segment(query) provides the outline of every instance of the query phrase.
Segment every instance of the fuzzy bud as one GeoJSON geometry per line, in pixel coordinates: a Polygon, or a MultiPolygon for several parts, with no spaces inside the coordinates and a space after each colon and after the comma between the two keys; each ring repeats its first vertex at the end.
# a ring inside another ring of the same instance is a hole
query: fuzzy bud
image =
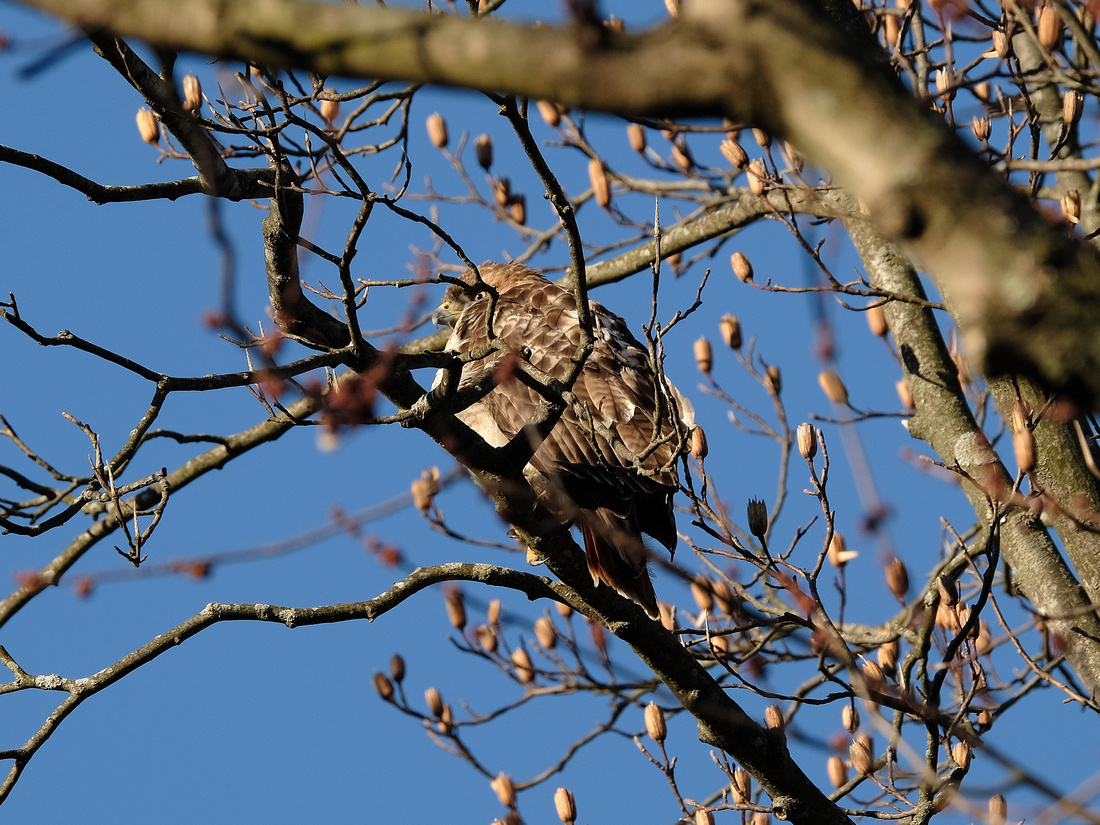
{"type": "Polygon", "coordinates": [[[979,117],[975,116],[972,122],[971,129],[976,139],[982,143],[987,142],[991,134],[992,125],[988,116],[979,117]]]}
{"type": "Polygon", "coordinates": [[[693,820],[694,825],[714,825],[715,821],[712,811],[706,808],[697,808],[694,813],[693,820]]]}
{"type": "Polygon", "coordinates": [[[775,396],[779,395],[782,387],[781,372],[778,366],[772,365],[765,368],[765,384],[767,389],[775,396]]]}
{"type": "Polygon", "coordinates": [[[735,768],[733,775],[733,780],[731,783],[731,795],[735,803],[741,804],[745,804],[751,801],[751,795],[752,791],[750,774],[744,768],[735,768]]]}
{"type": "Polygon", "coordinates": [[[692,431],[691,435],[690,452],[691,456],[698,461],[705,459],[709,451],[706,436],[704,431],[701,426],[696,426],[692,431]]]}
{"type": "Polygon", "coordinates": [[[372,683],[376,691],[383,701],[392,702],[394,694],[394,688],[389,678],[384,674],[380,672],[376,672],[372,678],[372,683]]]}
{"type": "Polygon", "coordinates": [[[1078,91],[1072,90],[1066,92],[1063,98],[1063,120],[1066,125],[1074,125],[1078,123],[1080,119],[1083,107],[1083,94],[1078,91]]]}
{"type": "Polygon", "coordinates": [[[406,669],[403,657],[399,654],[394,654],[391,659],[390,668],[392,678],[397,684],[401,684],[405,677],[406,669]]]}
{"type": "Polygon", "coordinates": [[[627,124],[627,137],[632,150],[640,154],[644,153],[647,145],[645,129],[640,124],[634,123],[627,124]]]}
{"type": "Polygon", "coordinates": [[[832,370],[825,370],[820,373],[818,379],[820,387],[831,402],[844,406],[849,406],[849,401],[847,389],[842,380],[836,372],[832,370]]]}
{"type": "Polygon", "coordinates": [[[453,627],[461,632],[467,624],[467,618],[464,603],[464,597],[461,591],[457,589],[452,589],[446,594],[445,602],[449,620],[453,627]]]}
{"type": "Polygon", "coordinates": [[[519,646],[511,653],[511,660],[516,670],[516,675],[520,682],[527,684],[534,680],[535,674],[531,660],[525,648],[519,646]]]}
{"type": "Polygon", "coordinates": [[[515,808],[516,804],[516,799],[514,786],[511,777],[502,772],[490,782],[491,787],[496,794],[501,804],[506,807],[511,808],[515,808]]]}
{"type": "Polygon", "coordinates": [[[499,624],[501,612],[501,603],[499,599],[491,600],[487,609],[487,619],[488,623],[495,626],[499,624]]]}
{"type": "Polygon", "coordinates": [[[588,171],[594,199],[600,207],[607,208],[610,203],[611,195],[610,184],[604,164],[598,159],[590,159],[588,171]]]}
{"type": "Polygon", "coordinates": [[[859,556],[858,551],[848,550],[846,545],[846,541],[842,533],[838,531],[834,531],[831,538],[827,553],[829,562],[839,569],[841,569],[850,561],[859,556]]]}
{"type": "Polygon", "coordinates": [[[897,659],[899,652],[899,644],[897,638],[879,646],[876,652],[876,657],[879,665],[885,673],[894,673],[896,669],[897,659]]]}
{"type": "Polygon", "coordinates": [[[726,139],[720,144],[719,148],[722,154],[733,167],[737,169],[743,169],[749,162],[749,157],[747,153],[736,140],[726,139]]]}
{"type": "Polygon", "coordinates": [[[904,376],[896,382],[895,388],[900,401],[905,408],[912,409],[916,408],[915,400],[909,387],[908,381],[904,376]]]}
{"type": "Polygon", "coordinates": [[[493,161],[493,142],[491,137],[487,134],[482,134],[475,139],[474,143],[475,155],[478,163],[484,170],[488,171],[492,165],[493,161]]]}
{"type": "Polygon", "coordinates": [[[429,513],[433,507],[434,497],[439,491],[439,485],[440,473],[438,467],[422,470],[421,478],[413,481],[410,490],[414,505],[425,515],[429,513]]]}
{"type": "Polygon", "coordinates": [[[550,127],[554,128],[558,127],[561,121],[562,111],[557,105],[551,102],[541,100],[537,102],[537,109],[544,120],[550,127]]]}
{"type": "Polygon", "coordinates": [[[433,146],[439,149],[445,149],[449,141],[447,125],[445,119],[438,113],[434,113],[427,118],[426,124],[428,136],[433,146]]]}
{"type": "Polygon", "coordinates": [[[747,167],[749,187],[752,194],[758,196],[762,196],[766,190],[769,177],[766,166],[762,160],[757,159],[750,162],[747,167]]]}
{"type": "Polygon", "coordinates": [[[829,757],[827,761],[827,774],[832,785],[836,788],[841,788],[848,782],[848,775],[847,768],[843,760],[839,757],[834,755],[829,757]]]}
{"type": "Polygon", "coordinates": [[[755,140],[760,147],[766,149],[771,146],[772,140],[771,135],[762,129],[757,128],[753,128],[752,132],[755,140]]]}
{"type": "Polygon", "coordinates": [[[854,734],[859,728],[861,723],[860,716],[857,708],[853,705],[845,705],[842,711],[842,722],[843,726],[850,734],[854,734]]]}
{"type": "Polygon", "coordinates": [[[816,432],[813,426],[808,423],[804,422],[797,427],[797,443],[799,451],[803,458],[809,461],[813,459],[816,455],[818,446],[816,432]]]}
{"type": "Polygon", "coordinates": [[[881,693],[884,692],[887,686],[887,679],[881,667],[875,662],[869,661],[865,661],[861,667],[861,674],[865,685],[868,690],[881,693]]]}
{"type": "Polygon", "coordinates": [[[899,601],[903,601],[909,590],[909,580],[907,568],[903,561],[898,558],[894,558],[886,567],[885,574],[888,587],[893,594],[899,601]]]}
{"type": "Polygon", "coordinates": [[[682,139],[674,142],[671,148],[671,157],[674,164],[683,172],[688,172],[693,168],[694,164],[693,159],[686,143],[682,139]]]}
{"type": "Polygon", "coordinates": [[[720,321],[720,333],[722,338],[729,347],[734,350],[740,350],[743,343],[743,339],[741,329],[741,325],[738,317],[731,314],[724,314],[720,321]]]}
{"type": "Polygon", "coordinates": [[[857,739],[850,744],[849,749],[849,754],[852,765],[855,771],[863,776],[869,776],[874,773],[875,768],[873,755],[868,748],[864,741],[857,739]]]}
{"type": "Polygon", "coordinates": [[[558,634],[551,620],[544,616],[536,619],[534,626],[535,635],[540,645],[547,650],[552,650],[556,647],[558,634]]]}
{"type": "Polygon", "coordinates": [[[429,687],[425,692],[425,700],[429,710],[432,715],[437,718],[441,717],[443,709],[443,702],[439,690],[434,687],[429,687]]]}
{"type": "Polygon", "coordinates": [[[694,342],[693,350],[698,369],[705,375],[709,376],[713,366],[713,354],[712,347],[708,339],[704,337],[701,337],[694,342]]]}
{"type": "Polygon", "coordinates": [[[988,804],[988,810],[989,814],[988,819],[989,825],[1006,825],[1007,819],[1007,805],[1004,795],[997,794],[990,797],[988,804]]]}
{"type": "Polygon", "coordinates": [[[937,589],[939,593],[941,602],[945,603],[949,606],[953,606],[959,603],[959,595],[957,585],[954,579],[942,575],[937,578],[937,589]]]}
{"type": "Polygon", "coordinates": [[[1054,51],[1060,46],[1064,29],[1064,25],[1056,7],[1053,3],[1046,3],[1040,12],[1036,27],[1036,33],[1040,44],[1048,51],[1054,51]]]}
{"type": "Polygon", "coordinates": [[[896,45],[900,34],[900,24],[896,15],[888,14],[883,19],[883,33],[887,47],[892,47],[896,45]]]}
{"type": "Polygon", "coordinates": [[[576,819],[576,808],[574,796],[569,790],[563,787],[560,787],[556,790],[554,798],[556,810],[560,820],[565,825],[573,825],[576,819]]]}
{"type": "Polygon", "coordinates": [[[957,765],[965,771],[969,768],[972,757],[972,749],[966,742],[960,741],[953,746],[951,753],[952,758],[957,765]]]}
{"type": "Polygon", "coordinates": [[[184,109],[191,112],[195,112],[202,107],[203,100],[201,83],[198,77],[192,74],[187,74],[183,80],[183,90],[184,94],[183,105],[184,109]]]}
{"type": "Polygon", "coordinates": [[[663,743],[667,735],[667,728],[664,714],[661,708],[657,704],[650,702],[645,709],[645,722],[646,730],[651,739],[658,743],[663,743]]]}
{"type": "Polygon", "coordinates": [[[765,721],[768,728],[774,730],[784,730],[786,722],[781,708],[777,705],[772,704],[765,708],[765,721]]]}
{"type": "Polygon", "coordinates": [[[869,328],[873,334],[879,337],[885,337],[888,333],[888,327],[884,310],[881,304],[876,304],[869,307],[866,312],[866,318],[869,328]]]}
{"type": "Polygon", "coordinates": [[[753,281],[754,276],[753,269],[749,260],[743,252],[738,251],[731,255],[731,265],[734,273],[739,280],[745,283],[749,283],[753,281]]]}
{"type": "Polygon", "coordinates": [[[1010,43],[1005,31],[996,28],[992,33],[992,43],[994,51],[1000,59],[1006,58],[1009,53],[1010,43]]]}
{"type": "Polygon", "coordinates": [[[710,612],[713,608],[713,594],[708,581],[704,576],[698,576],[690,582],[690,591],[700,611],[705,611],[710,612]]]}
{"type": "Polygon", "coordinates": [[[511,199],[510,179],[506,177],[497,177],[492,179],[492,191],[495,203],[501,208],[506,208],[511,199]]]}
{"type": "Polygon", "coordinates": [[[561,617],[568,619],[573,614],[573,608],[569,605],[562,602],[555,602],[555,607],[561,617]]]}
{"type": "Polygon", "coordinates": [[[521,194],[513,195],[508,206],[509,213],[513,221],[522,226],[526,224],[526,200],[525,196],[521,194]]]}
{"type": "Polygon", "coordinates": [[[151,145],[158,145],[160,138],[160,127],[155,115],[150,109],[142,107],[138,112],[136,116],[136,121],[140,136],[143,141],[151,145]]]}
{"type": "Polygon", "coordinates": [[[478,643],[487,653],[494,653],[498,645],[496,632],[491,626],[483,624],[478,627],[475,632],[475,637],[478,643]]]}
{"type": "Polygon", "coordinates": [[[1073,189],[1061,196],[1060,201],[1060,205],[1062,213],[1066,220],[1074,225],[1079,224],[1081,211],[1081,196],[1079,190],[1073,189]]]}

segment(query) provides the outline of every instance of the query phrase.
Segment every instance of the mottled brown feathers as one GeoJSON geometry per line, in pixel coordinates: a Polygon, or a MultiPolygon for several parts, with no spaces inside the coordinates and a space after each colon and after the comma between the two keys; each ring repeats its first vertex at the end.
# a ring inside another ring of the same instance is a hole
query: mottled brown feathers
{"type": "MultiPolygon", "coordinates": [[[[641,534],[650,535],[672,552],[677,541],[672,499],[678,485],[676,463],[694,422],[690,405],[668,382],[661,401],[647,350],[631,334],[622,320],[592,301],[594,348],[573,386],[573,393],[612,437],[611,441],[586,426],[572,408],[567,408],[556,426],[535,452],[529,465],[546,477],[568,503],[563,515],[574,520],[582,535],[589,569],[595,583],[605,583],[642,605],[650,616],[657,617],[657,601],[646,565],[648,553],[641,534]],[[641,461],[645,475],[633,466],[633,457],[647,452],[655,437],[667,439],[641,461]],[[616,452],[611,442],[617,440],[626,451],[616,452]]],[[[461,279],[472,287],[451,285],[440,309],[454,327],[447,349],[473,353],[489,342],[488,319],[492,313],[494,334],[543,372],[564,380],[581,337],[574,294],[520,264],[486,264],[478,268],[486,289],[478,289],[475,273],[469,269],[461,279]]],[[[523,428],[540,401],[537,393],[518,380],[508,380],[458,416],[493,446],[503,446],[523,428]]],[[[468,362],[463,369],[460,388],[478,382],[487,370],[499,367],[499,357],[468,362]]]]}

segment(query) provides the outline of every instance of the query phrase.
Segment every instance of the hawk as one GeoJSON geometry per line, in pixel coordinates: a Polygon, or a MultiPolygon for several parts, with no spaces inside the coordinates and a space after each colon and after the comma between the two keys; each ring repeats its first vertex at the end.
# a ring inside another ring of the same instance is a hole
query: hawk
{"type": "MultiPolygon", "coordinates": [[[[571,389],[596,426],[586,423],[573,407],[567,406],[558,423],[535,450],[527,468],[539,472],[566,503],[562,514],[580,529],[593,584],[605,583],[642,606],[653,619],[658,617],[657,600],[647,568],[648,551],[641,535],[647,534],[673,552],[677,541],[672,499],[678,487],[677,460],[686,450],[694,424],[693,408],[666,379],[661,388],[646,348],[631,334],[624,321],[595,302],[590,303],[595,346],[571,389]]],[[[459,390],[481,381],[489,370],[497,370],[497,384],[488,394],[456,415],[493,447],[504,446],[525,427],[542,397],[513,375],[508,359],[521,358],[555,379],[565,380],[581,337],[575,294],[522,265],[486,263],[479,267],[480,279],[471,268],[461,276],[462,284],[451,284],[432,320],[453,327],[446,349],[461,354],[484,352],[492,339],[499,338],[510,354],[501,359],[497,353],[463,364],[459,390]]]]}

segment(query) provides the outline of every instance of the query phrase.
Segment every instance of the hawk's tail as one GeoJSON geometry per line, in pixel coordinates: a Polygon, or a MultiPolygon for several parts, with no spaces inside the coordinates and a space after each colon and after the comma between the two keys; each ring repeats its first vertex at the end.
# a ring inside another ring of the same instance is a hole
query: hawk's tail
{"type": "Polygon", "coordinates": [[[588,568],[596,585],[602,582],[639,604],[651,619],[659,620],[658,604],[647,566],[648,552],[639,533],[630,533],[617,524],[618,518],[609,513],[598,510],[583,514],[577,521],[584,543],[588,568]]]}

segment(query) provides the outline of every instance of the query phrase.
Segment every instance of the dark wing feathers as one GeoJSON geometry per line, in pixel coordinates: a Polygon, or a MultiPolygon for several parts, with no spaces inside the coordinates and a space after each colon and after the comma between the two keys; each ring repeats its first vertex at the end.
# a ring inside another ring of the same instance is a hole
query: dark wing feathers
{"type": "MultiPolygon", "coordinates": [[[[640,603],[652,617],[657,615],[656,598],[645,566],[648,554],[640,534],[647,533],[672,551],[677,540],[671,499],[678,485],[675,465],[683,437],[674,437],[641,462],[652,475],[642,475],[597,432],[593,432],[572,409],[566,409],[560,421],[535,452],[530,465],[557,484],[574,506],[571,516],[580,528],[593,581],[606,583],[640,603]]],[[[564,379],[581,337],[574,295],[521,265],[484,264],[479,268],[482,280],[496,291],[495,307],[490,291],[449,286],[443,305],[458,316],[447,349],[460,352],[474,351],[488,343],[488,318],[492,308],[494,332],[514,350],[521,351],[537,369],[564,379]]],[[[573,386],[573,392],[599,422],[634,456],[647,449],[659,427],[660,435],[682,436],[694,425],[690,406],[669,383],[667,387],[682,423],[678,431],[667,415],[658,422],[657,387],[646,350],[630,333],[624,321],[592,301],[595,347],[573,386]]],[[[510,379],[458,416],[495,446],[519,433],[536,409],[541,397],[520,381],[510,379]]],[[[497,361],[491,358],[466,364],[460,386],[476,383],[497,361]]],[[[477,283],[472,270],[462,277],[467,284],[477,283]]]]}

